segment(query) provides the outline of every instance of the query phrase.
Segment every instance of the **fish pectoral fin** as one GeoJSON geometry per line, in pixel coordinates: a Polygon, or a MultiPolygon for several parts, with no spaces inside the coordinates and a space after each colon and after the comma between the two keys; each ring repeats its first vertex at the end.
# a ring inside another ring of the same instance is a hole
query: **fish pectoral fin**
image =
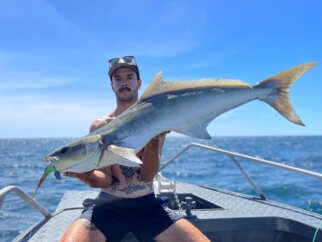
{"type": "Polygon", "coordinates": [[[142,161],[137,157],[134,149],[130,148],[122,147],[114,145],[109,145],[106,149],[107,153],[108,154],[106,154],[109,160],[112,159],[116,162],[114,163],[118,163],[125,166],[133,167],[137,167],[142,164],[142,161]]]}
{"type": "Polygon", "coordinates": [[[211,137],[208,132],[207,129],[209,122],[204,122],[202,123],[198,123],[198,124],[183,128],[180,128],[173,130],[175,132],[186,135],[192,137],[202,139],[211,139],[211,137]]]}

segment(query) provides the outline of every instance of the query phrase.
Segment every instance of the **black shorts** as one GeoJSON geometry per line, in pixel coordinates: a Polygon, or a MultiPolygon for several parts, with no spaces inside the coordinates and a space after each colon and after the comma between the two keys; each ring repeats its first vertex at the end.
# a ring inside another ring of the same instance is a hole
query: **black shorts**
{"type": "Polygon", "coordinates": [[[110,242],[119,242],[127,232],[131,232],[141,241],[152,241],[155,237],[166,229],[176,221],[183,217],[162,204],[161,200],[155,197],[154,193],[149,194],[142,197],[134,198],[121,198],[102,192],[101,192],[96,199],[85,199],[84,204],[85,208],[80,218],[84,218],[92,222],[106,237],[110,242]]]}

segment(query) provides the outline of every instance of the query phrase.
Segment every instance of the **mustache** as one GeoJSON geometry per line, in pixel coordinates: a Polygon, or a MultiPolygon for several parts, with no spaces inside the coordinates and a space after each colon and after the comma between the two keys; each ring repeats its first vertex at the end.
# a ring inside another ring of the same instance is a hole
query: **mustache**
{"type": "Polygon", "coordinates": [[[119,92],[128,91],[129,91],[130,93],[131,89],[127,87],[123,87],[119,89],[119,92]]]}

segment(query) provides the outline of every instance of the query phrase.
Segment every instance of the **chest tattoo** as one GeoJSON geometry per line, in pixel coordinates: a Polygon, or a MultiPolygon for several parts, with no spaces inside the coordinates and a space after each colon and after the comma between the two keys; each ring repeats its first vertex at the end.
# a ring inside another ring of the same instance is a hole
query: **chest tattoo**
{"type": "Polygon", "coordinates": [[[116,191],[117,187],[120,183],[120,179],[119,181],[118,177],[114,176],[112,176],[112,187],[111,191],[114,192],[116,191]]]}
{"type": "Polygon", "coordinates": [[[119,189],[119,191],[126,192],[124,193],[128,194],[142,190],[144,190],[146,187],[146,185],[130,185],[132,186],[128,186],[122,189],[119,189]]]}
{"type": "Polygon", "coordinates": [[[140,174],[140,168],[130,167],[120,165],[120,170],[121,168],[122,173],[124,176],[127,183],[130,183],[132,180],[134,175],[139,174],[140,174]]]}

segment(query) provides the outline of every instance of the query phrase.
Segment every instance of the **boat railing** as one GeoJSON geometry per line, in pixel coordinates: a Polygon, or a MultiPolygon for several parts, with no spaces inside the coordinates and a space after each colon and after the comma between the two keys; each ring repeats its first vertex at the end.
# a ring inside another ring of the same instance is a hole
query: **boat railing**
{"type": "Polygon", "coordinates": [[[52,214],[44,208],[31,197],[18,187],[16,186],[8,186],[0,190],[0,210],[2,206],[6,195],[10,194],[8,193],[13,193],[15,194],[36,210],[45,216],[46,219],[48,219],[53,216],[52,215],[52,214]]]}
{"type": "MultiPolygon", "coordinates": [[[[300,173],[304,175],[311,176],[322,179],[322,174],[315,172],[296,167],[291,166],[260,158],[229,151],[211,146],[198,143],[190,143],[177,152],[174,156],[161,165],[160,170],[161,171],[174,161],[181,155],[189,149],[193,147],[204,149],[223,154],[228,156],[244,177],[250,184],[254,189],[260,198],[264,200],[266,199],[265,195],[259,187],[251,178],[239,163],[236,158],[240,158],[251,161],[291,171],[300,173]]],[[[36,210],[43,214],[48,220],[53,215],[38,203],[30,196],[23,191],[17,186],[8,186],[0,190],[0,210],[3,203],[6,195],[10,193],[14,193],[22,199],[28,204],[36,210]]],[[[175,190],[175,183],[167,184],[164,180],[164,184],[168,190],[175,190]]]]}
{"type": "Polygon", "coordinates": [[[236,158],[240,158],[251,161],[287,170],[300,173],[304,175],[311,176],[322,179],[322,174],[315,172],[296,167],[291,166],[260,158],[229,151],[211,146],[198,143],[190,143],[177,152],[173,157],[168,160],[160,167],[160,171],[161,171],[173,162],[187,150],[193,147],[197,147],[203,149],[209,150],[214,152],[223,154],[228,156],[244,177],[250,184],[254,189],[260,198],[264,200],[266,199],[265,195],[257,185],[251,178],[239,163],[236,158]]]}

